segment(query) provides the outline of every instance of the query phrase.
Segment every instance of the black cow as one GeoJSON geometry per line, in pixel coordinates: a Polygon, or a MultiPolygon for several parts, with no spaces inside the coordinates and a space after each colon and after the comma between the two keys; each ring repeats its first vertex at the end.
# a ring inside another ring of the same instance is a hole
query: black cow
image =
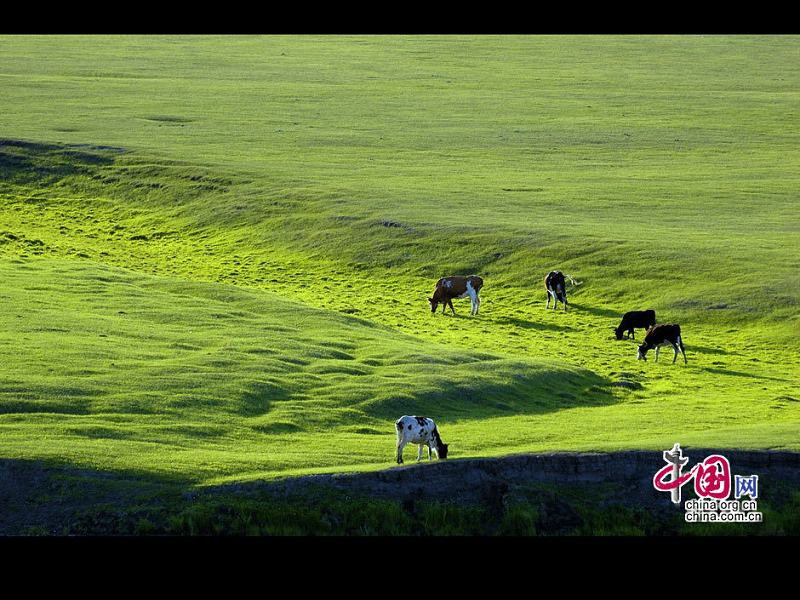
{"type": "Polygon", "coordinates": [[[629,338],[635,339],[634,328],[641,328],[648,329],[656,324],[656,316],[654,310],[646,310],[644,311],[630,311],[624,314],[620,325],[614,329],[617,340],[622,340],[624,332],[627,332],[629,338]]]}
{"type": "Polygon", "coordinates": [[[551,271],[546,276],[544,281],[547,297],[546,310],[549,306],[551,297],[553,298],[554,302],[553,310],[556,310],[558,301],[562,302],[566,312],[568,303],[567,300],[565,278],[563,273],[559,271],[551,271]]]}
{"type": "Polygon", "coordinates": [[[674,355],[673,364],[676,362],[679,350],[683,355],[685,365],[687,362],[684,347],[682,342],[680,326],[676,324],[663,324],[653,326],[647,333],[643,342],[638,348],[637,355],[637,359],[646,361],[646,354],[649,349],[656,348],[656,357],[655,361],[657,362],[659,354],[659,350],[662,345],[669,345],[673,347],[675,353],[674,355]]]}

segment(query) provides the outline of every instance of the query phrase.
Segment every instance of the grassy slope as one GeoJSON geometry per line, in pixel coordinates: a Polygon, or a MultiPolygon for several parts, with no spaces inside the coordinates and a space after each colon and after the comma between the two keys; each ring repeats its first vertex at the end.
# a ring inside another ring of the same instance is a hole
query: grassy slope
{"type": "Polygon", "coordinates": [[[797,43],[793,38],[388,38],[66,39],[17,37],[0,40],[4,137],[39,142],[39,146],[3,145],[2,244],[5,295],[20,318],[6,314],[2,411],[4,456],[48,456],[105,467],[162,471],[203,480],[325,468],[384,465],[392,444],[390,420],[403,413],[426,412],[442,420],[456,455],[497,454],[521,450],[666,447],[679,438],[683,444],[797,448],[798,231],[794,194],[797,184],[797,43]],[[690,365],[635,363],[633,342],[610,342],[610,328],[623,311],[647,306],[683,325],[690,365]],[[425,298],[437,276],[455,272],[480,272],[487,280],[481,317],[447,319],[427,313],[425,298]],[[544,313],[540,277],[555,266],[581,280],[570,313],[544,313]],[[306,338],[262,338],[253,332],[286,325],[286,312],[309,316],[290,326],[306,338]],[[48,312],[25,314],[31,290],[54,303],[48,312]],[[88,307],[97,300],[111,335],[101,339],[88,307]],[[66,153],[55,142],[124,148],[73,147],[66,153]],[[128,353],[133,339],[143,354],[128,353]],[[325,352],[356,356],[342,361],[325,352]]]}
{"type": "Polygon", "coordinates": [[[146,276],[85,261],[43,260],[2,262],[0,269],[5,285],[2,356],[6,372],[0,394],[4,457],[46,457],[78,464],[155,472],[176,477],[205,478],[248,471],[269,471],[381,461],[392,454],[393,434],[388,424],[398,410],[408,409],[421,414],[439,411],[456,418],[548,412],[559,407],[543,399],[553,378],[576,397],[565,405],[584,403],[581,392],[602,380],[585,370],[546,362],[514,360],[431,345],[355,318],[312,309],[270,294],[242,291],[233,286],[198,284],[146,276]]]}

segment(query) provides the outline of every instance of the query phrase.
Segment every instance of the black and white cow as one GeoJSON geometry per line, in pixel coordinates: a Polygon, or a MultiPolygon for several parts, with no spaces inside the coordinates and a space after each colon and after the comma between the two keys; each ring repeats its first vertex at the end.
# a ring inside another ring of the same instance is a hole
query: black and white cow
{"type": "Polygon", "coordinates": [[[674,353],[673,365],[676,362],[679,350],[682,354],[686,365],[687,361],[682,341],[680,326],[676,324],[663,324],[656,325],[649,329],[642,344],[638,346],[637,359],[646,361],[646,353],[651,349],[655,348],[656,352],[656,363],[658,359],[660,346],[669,345],[673,347],[674,353]]]}
{"type": "Polygon", "coordinates": [[[556,310],[558,301],[563,303],[565,312],[567,309],[567,299],[564,274],[559,271],[551,271],[546,276],[544,282],[547,295],[547,300],[546,309],[549,307],[551,295],[554,301],[554,310],[556,310]]]}
{"type": "Polygon", "coordinates": [[[483,279],[478,276],[473,275],[469,276],[455,276],[445,277],[438,280],[432,297],[428,299],[431,307],[431,312],[434,313],[440,303],[443,304],[443,313],[444,315],[448,304],[454,316],[456,315],[452,304],[452,298],[463,298],[469,296],[472,304],[470,315],[477,315],[480,305],[479,293],[483,285],[483,279]]]}
{"type": "Polygon", "coordinates": [[[436,453],[439,459],[446,459],[448,452],[448,444],[443,443],[436,425],[431,418],[417,416],[403,416],[396,421],[397,439],[397,452],[396,457],[398,465],[403,463],[403,448],[410,443],[419,445],[417,462],[422,460],[423,446],[428,445],[428,457],[431,461],[432,451],[436,453]]]}
{"type": "Polygon", "coordinates": [[[655,311],[651,309],[643,311],[630,311],[624,314],[620,325],[614,329],[617,341],[623,339],[623,333],[627,332],[629,338],[635,339],[634,328],[641,328],[648,329],[656,324],[656,318],[655,311]]]}

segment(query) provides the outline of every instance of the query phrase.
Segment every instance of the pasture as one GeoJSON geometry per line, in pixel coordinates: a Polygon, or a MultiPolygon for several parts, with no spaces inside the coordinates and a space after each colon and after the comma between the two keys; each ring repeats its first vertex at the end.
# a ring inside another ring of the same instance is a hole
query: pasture
{"type": "Polygon", "coordinates": [[[800,183],[800,39],[781,36],[382,37],[308,36],[9,36],[0,38],[0,323],[0,458],[168,478],[199,486],[307,473],[380,469],[393,465],[395,418],[418,413],[435,418],[453,459],[534,451],[664,449],[673,446],[800,450],[800,213],[796,198],[800,183]],[[613,331],[624,311],[654,308],[660,323],[680,323],[689,364],[672,364],[672,351],[636,362],[636,341],[615,341],[613,331]],[[484,278],[480,315],[471,318],[468,299],[454,301],[456,316],[431,315],[427,300],[439,276],[474,273],[484,278]],[[569,287],[569,311],[546,311],[542,277],[555,268],[581,283],[569,287]]]}

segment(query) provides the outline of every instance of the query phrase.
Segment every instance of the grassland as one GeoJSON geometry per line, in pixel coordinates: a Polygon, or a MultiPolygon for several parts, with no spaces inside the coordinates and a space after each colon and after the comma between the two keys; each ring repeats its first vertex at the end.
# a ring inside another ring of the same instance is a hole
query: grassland
{"type": "Polygon", "coordinates": [[[0,314],[0,456],[205,484],[314,472],[390,467],[394,448],[393,420],[405,413],[435,417],[454,458],[546,450],[664,449],[674,444],[715,447],[800,449],[799,232],[800,136],[797,125],[800,43],[796,37],[233,37],[11,37],[0,38],[0,266],[3,308],[0,314]],[[613,341],[611,329],[625,310],[655,308],[661,322],[680,322],[690,363],[672,365],[669,351],[657,364],[636,362],[634,341],[613,341]],[[438,276],[477,272],[486,279],[480,316],[471,319],[462,300],[456,318],[430,314],[426,300],[438,276]],[[553,267],[576,277],[569,312],[546,312],[540,279],[553,267]]]}

